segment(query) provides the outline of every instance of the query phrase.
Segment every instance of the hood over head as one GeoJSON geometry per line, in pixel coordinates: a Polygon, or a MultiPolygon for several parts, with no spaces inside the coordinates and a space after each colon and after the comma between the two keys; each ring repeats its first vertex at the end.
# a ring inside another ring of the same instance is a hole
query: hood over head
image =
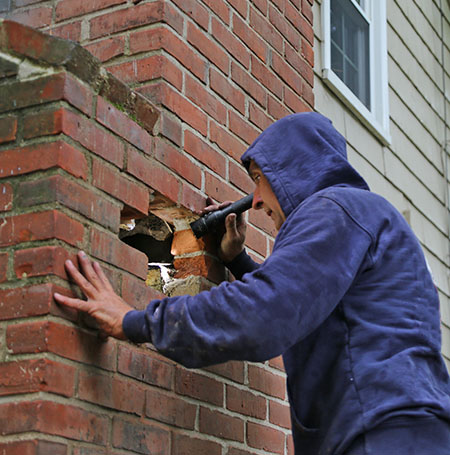
{"type": "Polygon", "coordinates": [[[321,190],[335,185],[346,186],[368,190],[368,185],[347,160],[345,139],[332,125],[330,120],[318,113],[308,112],[289,115],[279,120],[262,132],[259,136],[241,157],[243,164],[248,168],[251,160],[255,161],[268,180],[275,194],[286,217],[306,198],[321,190]]]}

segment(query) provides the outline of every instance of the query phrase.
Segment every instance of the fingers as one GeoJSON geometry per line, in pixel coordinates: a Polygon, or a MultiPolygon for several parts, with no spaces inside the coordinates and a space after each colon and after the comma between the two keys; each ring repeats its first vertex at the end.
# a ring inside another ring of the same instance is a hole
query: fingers
{"type": "Polygon", "coordinates": [[[202,212],[202,214],[204,214],[218,210],[222,209],[232,204],[232,201],[226,201],[220,204],[214,204],[211,199],[211,204],[204,208],[202,212]]]}
{"type": "Polygon", "coordinates": [[[66,270],[74,281],[80,288],[87,297],[92,296],[95,291],[94,287],[77,269],[71,260],[67,260],[65,263],[66,270]]]}
{"type": "Polygon", "coordinates": [[[113,291],[113,288],[109,280],[106,276],[99,264],[98,262],[94,262],[93,265],[94,270],[100,279],[105,288],[110,291],[113,291]]]}
{"type": "Polygon", "coordinates": [[[84,252],[80,251],[77,256],[81,266],[84,275],[87,279],[97,290],[101,288],[101,281],[99,276],[93,267],[92,263],[84,252]]]}
{"type": "Polygon", "coordinates": [[[81,311],[86,312],[91,308],[91,305],[86,301],[80,299],[72,298],[62,295],[58,293],[54,293],[54,297],[57,302],[64,305],[81,311]]]}
{"type": "Polygon", "coordinates": [[[228,234],[229,235],[233,238],[234,237],[238,237],[239,233],[238,234],[237,226],[236,222],[237,218],[236,214],[232,213],[226,217],[225,222],[226,230],[228,234]]]}

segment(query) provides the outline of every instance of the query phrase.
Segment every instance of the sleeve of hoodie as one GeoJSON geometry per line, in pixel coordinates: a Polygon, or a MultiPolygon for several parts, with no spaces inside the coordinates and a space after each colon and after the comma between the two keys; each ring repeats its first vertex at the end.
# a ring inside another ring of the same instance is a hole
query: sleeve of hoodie
{"type": "Polygon", "coordinates": [[[279,355],[313,331],[326,319],[349,289],[368,254],[372,238],[336,202],[324,197],[313,196],[289,216],[280,231],[272,255],[256,270],[243,276],[241,280],[223,284],[194,296],[183,296],[151,301],[146,310],[129,312],[126,316],[123,325],[126,336],[133,342],[152,342],[156,349],[164,355],[188,367],[199,367],[231,360],[263,361],[279,355]]]}

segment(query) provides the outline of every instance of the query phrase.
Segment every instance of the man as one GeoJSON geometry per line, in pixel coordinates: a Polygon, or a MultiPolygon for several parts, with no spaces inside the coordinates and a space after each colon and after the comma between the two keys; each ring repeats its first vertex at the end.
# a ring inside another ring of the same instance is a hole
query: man
{"type": "Polygon", "coordinates": [[[161,353],[189,367],[198,367],[234,359],[263,361],[282,354],[285,366],[296,454],[371,455],[441,455],[450,453],[450,381],[441,355],[439,309],[438,297],[419,244],[401,215],[384,199],[370,192],[366,183],[347,161],[345,140],[332,126],[329,120],[316,113],[290,115],[273,124],[258,137],[241,158],[255,184],[253,208],[265,210],[279,230],[271,256],[261,265],[255,264],[243,250],[244,224],[231,214],[226,221],[226,233],[221,243],[220,255],[237,279],[195,296],[184,296],[151,301],[145,311],[135,311],[115,295],[98,264],[92,265],[85,256],[79,256],[84,277],[68,262],[67,269],[88,298],[87,302],[55,295],[56,301],[92,314],[106,334],[136,342],[151,341],[161,353]]]}

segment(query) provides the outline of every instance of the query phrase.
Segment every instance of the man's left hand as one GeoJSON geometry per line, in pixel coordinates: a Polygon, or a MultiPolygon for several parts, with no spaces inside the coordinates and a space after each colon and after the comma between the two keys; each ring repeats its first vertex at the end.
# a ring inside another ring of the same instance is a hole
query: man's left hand
{"type": "Polygon", "coordinates": [[[87,300],[71,298],[55,293],[54,298],[59,303],[86,313],[94,318],[102,335],[124,340],[126,337],[123,331],[122,325],[125,314],[134,309],[114,292],[113,288],[100,266],[97,262],[92,263],[84,252],[78,252],[78,258],[82,273],[79,272],[73,263],[69,260],[65,262],[66,269],[69,275],[80,288],[85,295],[87,300]]]}

